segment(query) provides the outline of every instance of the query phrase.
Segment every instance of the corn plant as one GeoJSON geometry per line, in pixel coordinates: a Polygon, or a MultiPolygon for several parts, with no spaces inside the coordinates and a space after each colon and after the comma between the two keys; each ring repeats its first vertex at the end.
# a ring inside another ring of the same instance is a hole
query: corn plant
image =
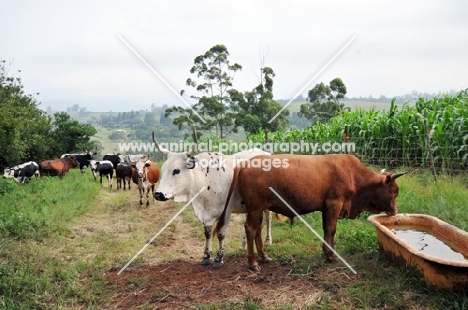
{"type": "MultiPolygon", "coordinates": [[[[304,129],[286,130],[271,133],[270,142],[274,143],[303,141],[307,143],[343,142],[344,128],[348,128],[349,141],[355,143],[356,147],[355,154],[367,163],[384,166],[391,162],[408,167],[417,167],[426,168],[431,165],[430,150],[432,154],[434,164],[438,169],[450,171],[459,171],[466,168],[468,156],[468,88],[454,96],[446,95],[428,100],[421,98],[412,105],[408,102],[402,105],[397,105],[393,99],[389,110],[359,109],[350,112],[346,111],[325,123],[318,123],[304,129]],[[423,126],[426,121],[427,129],[423,126]]],[[[249,136],[250,141],[263,142],[263,133],[249,136]]]]}

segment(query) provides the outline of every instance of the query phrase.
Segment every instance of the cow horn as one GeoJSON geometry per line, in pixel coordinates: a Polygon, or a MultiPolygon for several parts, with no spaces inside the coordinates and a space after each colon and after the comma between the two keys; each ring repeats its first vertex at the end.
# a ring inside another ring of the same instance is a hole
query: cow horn
{"type": "Polygon", "coordinates": [[[393,181],[399,177],[404,175],[408,172],[401,172],[403,173],[399,173],[393,174],[391,176],[391,180],[393,181]]]}
{"type": "Polygon", "coordinates": [[[168,155],[170,151],[162,147],[156,139],[154,134],[154,130],[152,133],[152,137],[155,144],[160,152],[165,155],[168,155]]]}
{"type": "Polygon", "coordinates": [[[194,144],[191,149],[187,152],[186,153],[188,157],[189,157],[195,154],[196,152],[197,147],[196,144],[194,144]]]}

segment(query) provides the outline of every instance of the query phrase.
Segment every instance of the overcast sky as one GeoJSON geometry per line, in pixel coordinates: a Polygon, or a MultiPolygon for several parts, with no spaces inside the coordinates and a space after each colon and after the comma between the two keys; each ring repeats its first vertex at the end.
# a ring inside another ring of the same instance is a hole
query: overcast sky
{"type": "Polygon", "coordinates": [[[178,94],[184,88],[186,79],[193,76],[189,72],[195,57],[204,53],[216,44],[224,44],[230,53],[229,62],[242,64],[243,70],[235,76],[234,87],[241,91],[252,90],[257,84],[261,58],[275,71],[274,86],[275,99],[291,99],[309,82],[302,94],[307,97],[307,91],[320,82],[328,83],[336,77],[341,77],[348,90],[347,97],[385,96],[390,97],[417,91],[431,93],[468,88],[468,2],[451,0],[441,1],[246,1],[87,1],[18,1],[2,1],[0,13],[0,58],[12,64],[8,75],[21,77],[27,94],[38,94],[39,108],[65,111],[68,106],[78,104],[90,111],[126,111],[150,108],[151,104],[182,104],[178,97],[124,43],[119,36],[127,42],[178,94]],[[323,68],[348,42],[347,47],[318,75],[323,68]]]}

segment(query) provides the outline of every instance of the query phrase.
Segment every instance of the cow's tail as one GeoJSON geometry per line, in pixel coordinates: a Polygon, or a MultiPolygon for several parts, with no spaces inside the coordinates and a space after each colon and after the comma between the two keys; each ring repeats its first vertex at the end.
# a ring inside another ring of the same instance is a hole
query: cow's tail
{"type": "Polygon", "coordinates": [[[234,190],[236,186],[239,174],[241,169],[239,166],[234,169],[234,173],[232,181],[229,190],[226,200],[226,201],[224,209],[219,218],[216,226],[214,230],[213,231],[213,236],[217,235],[220,230],[225,226],[223,225],[227,225],[226,220],[227,208],[229,204],[230,199],[234,190]]]}

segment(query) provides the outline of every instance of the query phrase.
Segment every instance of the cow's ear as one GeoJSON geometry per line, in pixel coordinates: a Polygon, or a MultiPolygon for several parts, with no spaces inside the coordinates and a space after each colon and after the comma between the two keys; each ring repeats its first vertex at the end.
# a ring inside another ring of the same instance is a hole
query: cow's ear
{"type": "Polygon", "coordinates": [[[187,167],[189,169],[193,169],[195,168],[197,163],[198,163],[198,158],[194,156],[193,156],[191,157],[187,160],[186,168],[187,167]]]}

